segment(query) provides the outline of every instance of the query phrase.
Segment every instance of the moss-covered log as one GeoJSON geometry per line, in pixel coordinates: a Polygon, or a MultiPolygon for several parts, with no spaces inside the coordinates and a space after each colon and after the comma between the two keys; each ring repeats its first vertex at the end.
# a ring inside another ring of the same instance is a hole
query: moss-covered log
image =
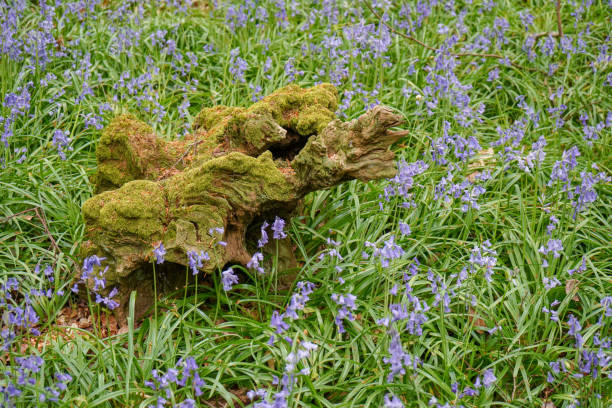
{"type": "Polygon", "coordinates": [[[309,89],[290,86],[281,89],[248,108],[220,107],[202,109],[195,119],[193,134],[181,141],[167,142],[157,138],[149,127],[130,116],[119,116],[104,131],[97,150],[98,171],[94,178],[97,194],[83,205],[87,239],[82,246],[82,256],[98,255],[105,258],[107,288],[118,287],[122,314],[131,290],[137,290],[137,310],[142,313],[152,304],[153,294],[151,269],[152,249],[162,242],[167,251],[165,265],[158,265],[160,292],[178,288],[184,281],[189,251],[208,251],[211,260],[204,264],[203,271],[210,272],[229,264],[246,264],[250,257],[247,229],[261,220],[279,215],[289,216],[304,195],[312,191],[328,188],[350,179],[368,180],[394,176],[395,168],[390,145],[406,133],[388,130],[401,123],[401,117],[385,107],[377,106],[351,122],[343,122],[333,118],[337,106],[337,94],[332,85],[322,84],[309,89]],[[221,226],[224,232],[222,237],[210,235],[209,230],[221,226]],[[227,245],[215,245],[221,238],[227,245]]]}

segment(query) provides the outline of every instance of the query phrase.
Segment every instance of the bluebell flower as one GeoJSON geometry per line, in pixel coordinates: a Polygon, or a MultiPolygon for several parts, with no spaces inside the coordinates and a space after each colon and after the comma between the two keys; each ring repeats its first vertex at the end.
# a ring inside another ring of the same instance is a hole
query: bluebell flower
{"type": "Polygon", "coordinates": [[[285,221],[281,218],[277,216],[275,219],[273,224],[271,228],[273,232],[273,238],[279,240],[277,239],[282,239],[287,237],[286,233],[283,230],[285,226],[285,221]]]}
{"type": "Polygon", "coordinates": [[[101,258],[95,255],[93,255],[85,258],[83,262],[81,280],[85,281],[89,279],[93,271],[94,266],[101,266],[101,261],[107,259],[103,257],[101,258]]]}
{"type": "Polygon", "coordinates": [[[265,229],[269,226],[268,222],[264,221],[262,224],[260,229],[261,235],[260,239],[258,241],[258,248],[262,248],[264,245],[268,243],[268,235],[265,229]]]}
{"type": "Polygon", "coordinates": [[[499,68],[497,67],[496,66],[493,70],[489,71],[488,75],[487,82],[492,82],[495,80],[499,79],[499,68]]]}
{"type": "Polygon", "coordinates": [[[223,235],[224,233],[224,228],[222,227],[216,227],[208,229],[208,233],[211,237],[212,236],[216,233],[220,235],[223,235]]]}
{"type": "Polygon", "coordinates": [[[489,388],[497,381],[497,377],[494,374],[493,370],[491,369],[486,369],[483,375],[483,384],[485,388],[489,388]]]}
{"type": "Polygon", "coordinates": [[[338,328],[339,333],[345,332],[343,324],[343,319],[354,320],[354,317],[351,312],[357,308],[356,303],[355,305],[356,296],[349,293],[345,295],[339,295],[335,293],[331,295],[331,299],[341,308],[337,312],[335,319],[335,322],[338,328]]]}
{"type": "Polygon", "coordinates": [[[553,253],[553,257],[555,258],[559,258],[561,254],[561,251],[563,251],[563,246],[561,240],[557,239],[550,239],[547,244],[546,246],[541,246],[539,250],[539,252],[545,255],[547,255],[551,252],[553,253]]]}
{"type": "Polygon", "coordinates": [[[403,376],[406,372],[406,368],[410,368],[415,371],[419,363],[418,358],[407,353],[403,350],[399,334],[393,329],[389,332],[391,339],[388,351],[389,351],[390,357],[384,357],[383,361],[391,366],[391,370],[387,378],[387,382],[392,382],[396,376],[403,376]]]}
{"type": "Polygon", "coordinates": [[[68,131],[64,131],[60,129],[56,129],[53,134],[52,145],[57,148],[58,154],[62,160],[66,160],[65,150],[73,151],[73,147],[69,146],[71,139],[67,136],[70,134],[68,131]]]}
{"type": "Polygon", "coordinates": [[[406,235],[406,236],[411,234],[411,229],[409,225],[403,222],[399,222],[399,228],[402,235],[406,235]]]}
{"type": "Polygon", "coordinates": [[[271,318],[270,327],[275,328],[276,334],[280,334],[289,328],[289,325],[283,320],[285,316],[277,311],[274,311],[271,318]]]}
{"type": "Polygon", "coordinates": [[[231,269],[231,267],[222,272],[222,280],[223,288],[226,292],[227,291],[231,290],[234,284],[238,283],[238,278],[235,274],[232,267],[231,269]]]}
{"type": "Polygon", "coordinates": [[[96,293],[96,300],[95,298],[96,303],[103,303],[108,309],[113,310],[119,306],[118,302],[112,299],[118,293],[118,289],[117,288],[113,288],[110,293],[106,297],[102,296],[98,293],[96,293]]]}
{"type": "Polygon", "coordinates": [[[559,322],[559,320],[558,311],[553,309],[553,307],[557,306],[560,302],[556,300],[551,303],[550,308],[545,306],[542,307],[542,312],[548,314],[550,314],[550,319],[555,322],[559,322]]]}
{"type": "Polygon", "coordinates": [[[568,323],[569,327],[568,334],[569,335],[575,338],[576,342],[575,344],[576,348],[580,348],[582,346],[583,340],[582,336],[580,332],[582,327],[579,321],[575,318],[573,314],[569,314],[568,319],[568,323]]]}
{"type": "Polygon", "coordinates": [[[551,289],[562,284],[561,283],[556,277],[548,278],[543,276],[542,279],[545,289],[551,289]]]}
{"type": "Polygon", "coordinates": [[[163,243],[160,242],[157,247],[155,247],[153,251],[154,255],[156,258],[156,263],[161,265],[164,261],[164,257],[166,253],[163,243]]]}
{"type": "Polygon", "coordinates": [[[265,272],[263,268],[260,264],[260,262],[263,262],[263,255],[261,252],[257,252],[255,253],[254,253],[251,259],[247,264],[247,268],[256,270],[257,271],[261,274],[265,272]]]}
{"type": "Polygon", "coordinates": [[[201,250],[199,254],[195,250],[191,250],[187,252],[189,266],[192,271],[193,275],[198,275],[199,269],[203,267],[203,261],[207,261],[210,260],[208,253],[201,250]]]}
{"type": "Polygon", "coordinates": [[[384,397],[384,408],[404,408],[404,406],[401,400],[396,396],[392,394],[386,394],[384,397]]]}
{"type": "Polygon", "coordinates": [[[551,214],[550,221],[550,222],[546,228],[547,230],[547,234],[550,235],[552,234],[552,231],[554,231],[559,223],[559,219],[556,216],[552,215],[551,214]]]}
{"type": "Polygon", "coordinates": [[[243,58],[239,57],[240,51],[238,47],[230,50],[230,58],[229,65],[230,63],[229,71],[233,77],[233,82],[239,82],[246,83],[245,74],[248,67],[247,62],[243,58]]]}

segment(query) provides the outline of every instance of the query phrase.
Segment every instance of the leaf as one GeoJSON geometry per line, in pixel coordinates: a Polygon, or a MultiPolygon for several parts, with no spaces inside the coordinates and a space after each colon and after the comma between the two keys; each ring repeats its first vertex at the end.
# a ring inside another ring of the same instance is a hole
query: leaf
{"type": "Polygon", "coordinates": [[[574,293],[572,300],[576,301],[580,300],[577,294],[579,287],[579,281],[575,279],[571,279],[566,282],[565,289],[566,296],[567,295],[571,295],[569,294],[574,293]]]}

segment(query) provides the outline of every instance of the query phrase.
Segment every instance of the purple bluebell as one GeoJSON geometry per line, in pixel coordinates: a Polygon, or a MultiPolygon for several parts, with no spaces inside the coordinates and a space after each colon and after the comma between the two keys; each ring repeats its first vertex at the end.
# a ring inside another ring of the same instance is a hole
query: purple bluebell
{"type": "Polygon", "coordinates": [[[156,263],[161,265],[164,261],[164,257],[166,253],[163,243],[160,242],[157,247],[154,248],[153,253],[156,258],[156,263]]]}
{"type": "Polygon", "coordinates": [[[229,71],[233,78],[233,82],[239,82],[246,83],[245,74],[248,67],[247,62],[243,58],[239,57],[240,53],[240,48],[235,48],[230,51],[230,56],[229,65],[230,63],[229,71]]]}
{"type": "Polygon", "coordinates": [[[384,397],[384,408],[404,408],[404,405],[400,399],[396,395],[390,394],[386,394],[384,397]]]}
{"type": "Polygon", "coordinates": [[[73,150],[72,146],[69,146],[71,139],[67,136],[70,134],[68,131],[64,131],[60,129],[56,129],[53,134],[52,145],[57,148],[58,154],[62,160],[66,160],[66,156],[65,152],[66,150],[71,151],[73,150]]]}
{"type": "Polygon", "coordinates": [[[569,314],[568,319],[568,327],[569,325],[568,335],[574,337],[576,341],[575,345],[577,349],[582,347],[583,340],[582,336],[580,332],[582,328],[582,326],[579,321],[575,318],[573,314],[569,314]]]}
{"type": "Polygon", "coordinates": [[[277,216],[274,221],[271,228],[273,232],[273,238],[277,240],[280,239],[286,238],[287,236],[285,232],[283,230],[285,226],[285,221],[281,218],[277,216]]]}
{"type": "Polygon", "coordinates": [[[109,310],[113,310],[119,306],[118,302],[112,299],[112,298],[118,294],[118,290],[117,288],[113,288],[110,293],[106,297],[102,296],[98,293],[96,293],[96,303],[103,303],[109,310]]]}
{"type": "Polygon", "coordinates": [[[483,375],[483,384],[485,388],[489,388],[497,381],[497,377],[494,374],[493,370],[491,369],[486,369],[483,375]]]}
{"type": "Polygon", "coordinates": [[[214,228],[209,228],[208,233],[210,236],[214,236],[215,233],[221,235],[223,235],[225,231],[223,227],[212,227],[214,228]]]}
{"type": "Polygon", "coordinates": [[[548,278],[543,276],[542,279],[545,289],[551,289],[562,284],[561,283],[556,277],[548,278]]]}
{"type": "Polygon", "coordinates": [[[402,235],[406,235],[406,236],[411,234],[411,230],[410,226],[406,223],[400,221],[399,224],[399,228],[402,235]]]}
{"type": "Polygon", "coordinates": [[[418,358],[411,355],[403,350],[400,337],[397,331],[393,329],[389,332],[391,339],[388,351],[390,355],[383,358],[384,363],[390,364],[391,370],[387,378],[387,382],[393,382],[395,377],[402,376],[406,373],[406,367],[415,371],[419,363],[418,358]]]}
{"type": "Polygon", "coordinates": [[[495,68],[488,72],[487,82],[492,82],[498,79],[499,79],[499,69],[500,68],[496,67],[495,68]]]}
{"type": "Polygon", "coordinates": [[[268,235],[266,230],[269,225],[268,222],[264,221],[261,226],[260,230],[261,236],[259,240],[258,241],[258,248],[262,248],[264,245],[268,243],[268,235]]]}
{"type": "Polygon", "coordinates": [[[538,251],[543,254],[547,255],[552,252],[554,258],[558,258],[561,256],[561,252],[564,249],[561,240],[557,239],[549,239],[546,246],[541,246],[539,250],[538,251]]]}
{"type": "Polygon", "coordinates": [[[261,252],[257,252],[255,253],[254,253],[251,259],[247,264],[247,268],[256,270],[257,271],[261,274],[265,273],[264,269],[263,268],[260,263],[263,262],[263,255],[261,252]]]}
{"type": "Polygon", "coordinates": [[[233,268],[230,267],[224,271],[222,271],[222,282],[223,288],[226,292],[227,291],[231,290],[234,284],[238,283],[238,276],[235,275],[233,268]]]}
{"type": "Polygon", "coordinates": [[[91,274],[93,273],[94,266],[101,266],[101,262],[107,258],[101,257],[96,256],[98,255],[93,255],[89,257],[86,257],[83,262],[82,272],[81,276],[81,280],[85,281],[89,279],[91,274]]]}
{"type": "Polygon", "coordinates": [[[352,294],[349,293],[344,295],[335,293],[331,295],[331,299],[340,307],[336,313],[335,322],[338,328],[339,333],[344,333],[345,331],[343,321],[345,318],[352,321],[354,317],[352,313],[357,307],[355,303],[356,297],[352,294]]]}
{"type": "Polygon", "coordinates": [[[550,320],[555,322],[559,322],[559,319],[558,310],[554,310],[553,307],[557,306],[560,303],[557,299],[550,304],[550,308],[545,306],[542,307],[542,312],[548,314],[550,314],[550,320]]]}
{"type": "Polygon", "coordinates": [[[552,234],[552,231],[554,231],[559,223],[559,219],[556,216],[552,215],[551,214],[550,221],[550,222],[546,228],[547,230],[547,234],[550,235],[552,234]]]}

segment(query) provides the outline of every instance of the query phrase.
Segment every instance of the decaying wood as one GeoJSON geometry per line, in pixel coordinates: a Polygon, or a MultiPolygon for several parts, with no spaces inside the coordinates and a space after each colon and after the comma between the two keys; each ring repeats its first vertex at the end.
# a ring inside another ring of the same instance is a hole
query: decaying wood
{"type": "Polygon", "coordinates": [[[395,173],[394,154],[388,147],[407,133],[389,129],[402,124],[401,116],[386,107],[377,106],[349,123],[334,118],[338,96],[332,85],[323,84],[308,89],[291,86],[279,90],[248,108],[223,107],[206,108],[194,119],[194,133],[183,140],[170,142],[157,138],[149,127],[130,116],[119,116],[107,127],[98,145],[98,172],[93,179],[98,193],[83,205],[87,239],[82,246],[82,257],[96,255],[105,258],[107,289],[119,287],[120,313],[125,313],[130,291],[137,290],[137,311],[144,312],[153,302],[152,249],[162,242],[167,252],[164,264],[156,265],[159,292],[180,288],[184,283],[189,251],[205,251],[211,256],[202,269],[204,273],[215,271],[229,264],[247,264],[254,250],[262,220],[272,220],[277,215],[289,218],[303,197],[310,192],[331,187],[350,179],[369,180],[392,177],[395,173]],[[216,227],[223,227],[223,236],[208,231],[216,227]]]}

